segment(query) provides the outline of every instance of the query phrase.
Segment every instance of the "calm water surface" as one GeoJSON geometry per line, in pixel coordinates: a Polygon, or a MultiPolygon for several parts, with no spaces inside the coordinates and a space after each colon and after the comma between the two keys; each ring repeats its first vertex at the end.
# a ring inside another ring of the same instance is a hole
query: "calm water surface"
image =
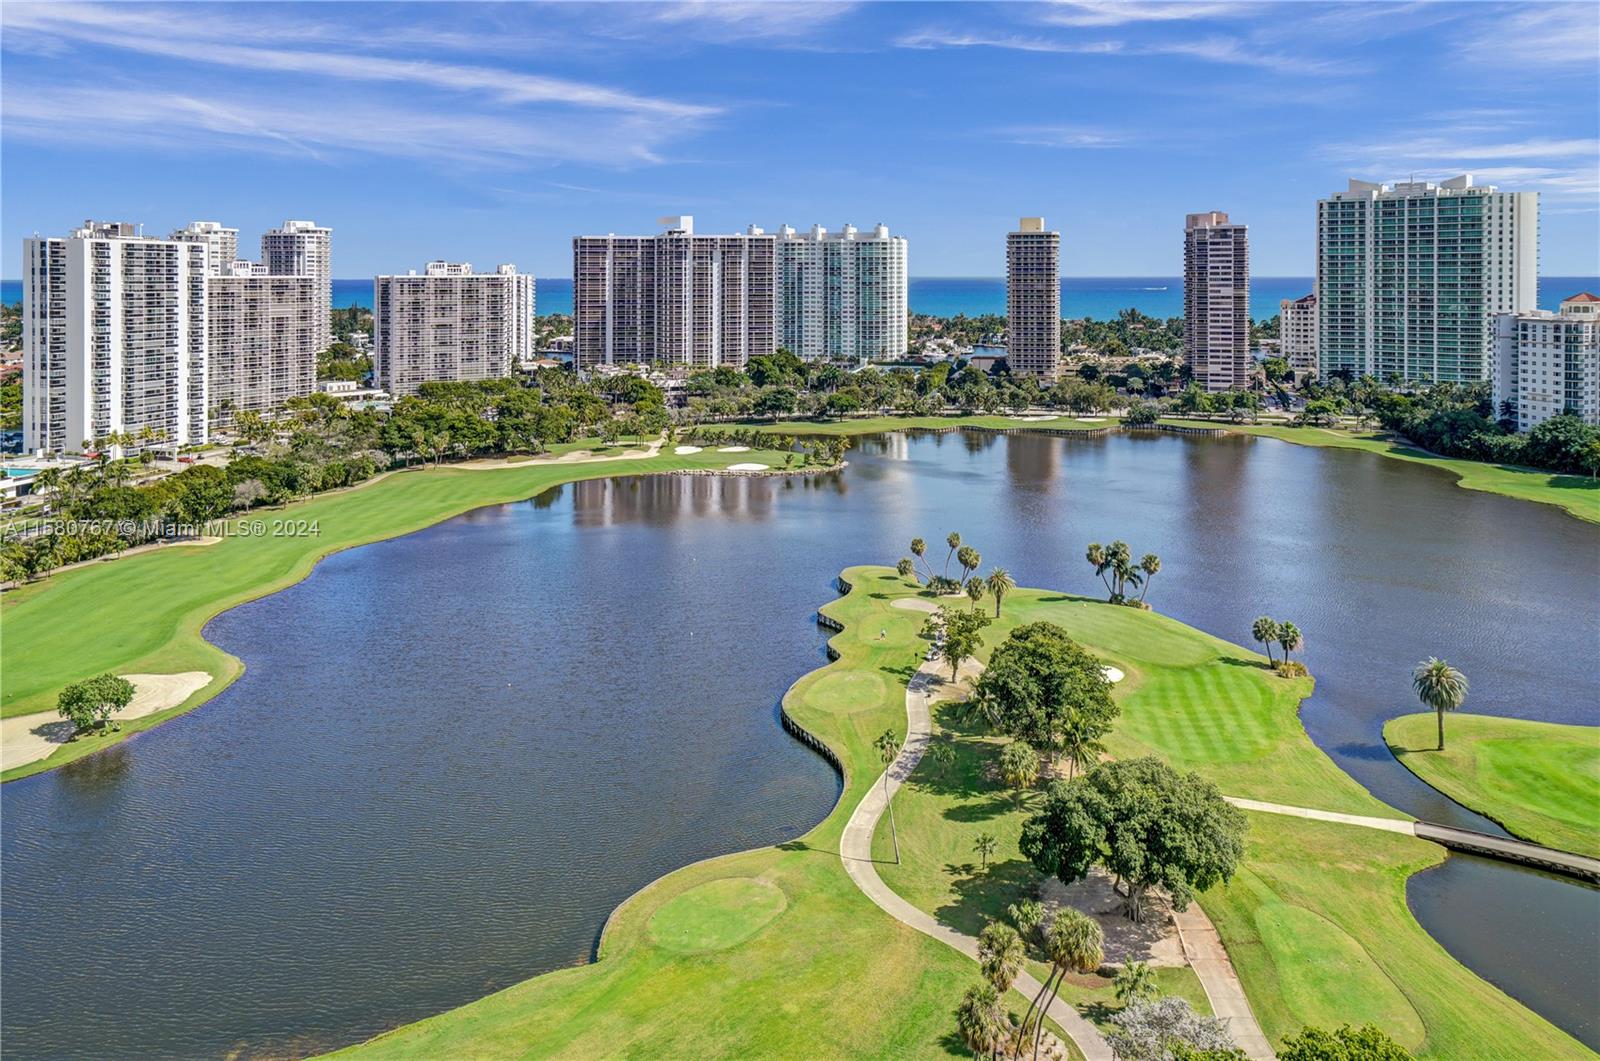
{"type": "MultiPolygon", "coordinates": [[[[1381,799],[1430,820],[1494,828],[1415,781],[1381,744],[1381,720],[1414,709],[1407,676],[1416,659],[1439,652],[1471,676],[1473,710],[1596,724],[1600,531],[1552,509],[1459,489],[1446,474],[1365,454],[1238,438],[891,435],[861,443],[844,474],[824,480],[621,479],[578,484],[327,559],[300,585],[217,618],[206,635],[247,662],[246,675],[206,707],[77,765],[3,788],[3,1032],[7,1055],[27,1057],[275,1055],[323,1050],[460,1003],[538,972],[586,960],[609,909],[655,876],[700,857],[795,836],[823,817],[838,793],[832,772],[778,730],[773,708],[790,681],[820,663],[823,639],[809,618],[844,565],[897,558],[916,534],[936,541],[953,528],[1023,583],[1097,592],[1083,543],[1120,537],[1165,559],[1149,598],[1164,612],[1238,642],[1262,612],[1294,620],[1308,636],[1305,658],[1320,682],[1303,715],[1316,741],[1381,799]]],[[[1476,859],[1452,858],[1409,889],[1419,919],[1463,960],[1591,1044],[1600,976],[1600,892],[1476,859]]]]}

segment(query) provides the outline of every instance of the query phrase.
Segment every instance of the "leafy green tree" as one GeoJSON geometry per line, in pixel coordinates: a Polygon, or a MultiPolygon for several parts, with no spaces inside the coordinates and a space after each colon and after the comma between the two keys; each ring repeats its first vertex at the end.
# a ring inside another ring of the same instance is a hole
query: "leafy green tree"
{"type": "Polygon", "coordinates": [[[964,611],[948,606],[941,606],[936,614],[930,617],[926,630],[933,630],[937,638],[934,648],[935,656],[951,666],[951,682],[957,681],[961,662],[975,656],[982,643],[982,631],[992,620],[986,614],[973,611],[964,611]]]}
{"type": "Polygon", "coordinates": [[[1016,587],[1016,583],[1006,570],[1002,568],[994,568],[986,580],[988,591],[995,601],[995,619],[1000,617],[1003,598],[1016,587]]]}
{"type": "Polygon", "coordinates": [[[899,864],[897,830],[895,823],[891,796],[887,787],[889,768],[898,758],[901,747],[900,737],[891,729],[887,729],[873,742],[885,768],[882,779],[885,802],[890,816],[895,862],[899,864]]]}
{"type": "Polygon", "coordinates": [[[1194,772],[1181,774],[1157,758],[1150,757],[1101,763],[1076,780],[1052,784],[1036,814],[1024,824],[1020,850],[1041,871],[1069,883],[1083,879],[1095,864],[1116,875],[1126,917],[1137,922],[1144,919],[1144,897],[1152,886],[1166,890],[1178,910],[1185,909],[1195,893],[1230,879],[1243,853],[1243,837],[1248,824],[1242,812],[1225,801],[1212,783],[1194,772]]]}
{"type": "Polygon", "coordinates": [[[76,733],[82,733],[103,725],[113,712],[127,707],[131,703],[135,693],[134,687],[129,681],[114,674],[108,673],[66,686],[58,696],[58,714],[74,723],[76,733]]]}
{"type": "Polygon", "coordinates": [[[934,742],[928,749],[925,756],[941,778],[947,775],[948,771],[955,761],[956,757],[955,749],[948,740],[934,742]]]}
{"type": "Polygon", "coordinates": [[[1422,704],[1436,712],[1438,739],[1437,750],[1445,750],[1444,718],[1445,712],[1457,710],[1466,700],[1470,686],[1465,675],[1442,659],[1430,657],[1416,665],[1413,674],[1413,688],[1422,704]]]}
{"type": "Polygon", "coordinates": [[[1070,638],[1062,627],[1044,621],[1018,626],[992,654],[988,666],[976,685],[980,693],[993,699],[1000,730],[1048,754],[1057,756],[1064,750],[1069,729],[1077,729],[1083,741],[1095,741],[1108,731],[1119,710],[1110,693],[1111,687],[1100,661],[1070,638]]]}
{"type": "Polygon", "coordinates": [[[995,851],[997,844],[997,839],[992,833],[982,832],[974,839],[974,850],[979,854],[981,862],[981,868],[986,869],[988,860],[995,851]]]}
{"type": "Polygon", "coordinates": [[[1113,986],[1116,998],[1126,1006],[1153,997],[1159,993],[1153,970],[1146,961],[1130,961],[1119,968],[1113,979],[1113,986]]]}
{"type": "Polygon", "coordinates": [[[1032,747],[1022,741],[1011,741],[1002,751],[999,764],[1000,775],[1005,784],[1016,791],[1016,798],[1019,805],[1025,792],[1037,781],[1040,766],[1038,756],[1032,747]]]}
{"type": "Polygon", "coordinates": [[[1413,1055],[1380,1029],[1370,1023],[1353,1030],[1347,1023],[1332,1033],[1314,1026],[1305,1026],[1299,1034],[1288,1036],[1278,1054],[1280,1061],[1413,1061],[1413,1055]]]}
{"type": "Polygon", "coordinates": [[[1264,643],[1270,662],[1276,663],[1271,651],[1279,636],[1279,624],[1271,618],[1266,616],[1260,616],[1253,621],[1252,628],[1252,638],[1259,643],[1264,643]]]}

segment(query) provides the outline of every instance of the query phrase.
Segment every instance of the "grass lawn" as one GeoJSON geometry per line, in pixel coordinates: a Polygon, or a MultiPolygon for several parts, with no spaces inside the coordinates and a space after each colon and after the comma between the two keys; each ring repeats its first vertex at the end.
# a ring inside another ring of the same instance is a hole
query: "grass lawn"
{"type": "MultiPolygon", "coordinates": [[[[1593,1057],[1577,1042],[1461,965],[1420,928],[1405,903],[1405,878],[1445,857],[1441,847],[1403,835],[1252,812],[1246,859],[1231,883],[1206,893],[1201,903],[1217,925],[1265,1032],[1277,1043],[1309,1023],[1329,1027],[1373,1021],[1426,1058],[1593,1057]]],[[[1126,675],[1113,692],[1123,712],[1106,744],[1117,758],[1153,753],[1210,778],[1229,795],[1368,815],[1402,817],[1362,789],[1313,744],[1298,722],[1298,702],[1312,691],[1311,679],[1285,680],[1265,666],[1265,658],[1157,614],[1054,593],[1019,588],[1005,600],[1002,620],[986,630],[984,657],[1016,624],[1053,620],[1126,675]]],[[[965,932],[975,932],[1019,898],[1035,894],[1039,877],[1016,847],[1027,809],[999,786],[990,771],[1005,740],[964,726],[950,703],[934,706],[935,740],[950,740],[957,758],[944,772],[926,758],[894,799],[902,863],[878,866],[881,877],[907,900],[965,932]],[[973,842],[980,832],[994,833],[999,844],[987,870],[982,869],[973,842]]],[[[1109,985],[1090,976],[1066,993],[1089,1019],[1103,1020],[1115,1011],[1109,985]]],[[[1186,969],[1163,972],[1165,989],[1205,1002],[1197,981],[1186,969]]],[[[878,859],[893,858],[887,822],[873,838],[878,859]]],[[[904,582],[884,596],[883,617],[897,614],[887,599],[917,592],[904,582]]]]}
{"type": "Polygon", "coordinates": [[[1407,715],[1390,720],[1384,727],[1384,738],[1399,760],[1423,780],[1460,803],[1496,821],[1514,835],[1566,851],[1600,857],[1600,728],[1456,713],[1445,718],[1446,749],[1438,752],[1436,718],[1432,712],[1407,715]]]}
{"type": "Polygon", "coordinates": [[[122,732],[69,743],[47,759],[5,772],[4,781],[57,766],[159,723],[214,696],[240,673],[240,663],[199,636],[204,623],[221,611],[300,581],[321,557],[341,549],[411,532],[477,507],[528,498],[552,486],[574,480],[695,468],[718,468],[742,461],[781,464],[777,453],[724,453],[708,450],[697,454],[595,463],[521,462],[496,470],[444,468],[400,471],[361,487],[322,495],[231,522],[232,527],[259,525],[266,533],[226,537],[220,544],[158,550],[62,572],[8,593],[0,601],[5,636],[0,647],[0,671],[4,676],[0,710],[4,717],[54,710],[57,694],[64,685],[104,672],[135,673],[209,672],[216,679],[178,708],[122,724],[122,732]],[[272,534],[274,520],[315,526],[315,533],[272,534]]]}
{"type": "MultiPolygon", "coordinates": [[[[458,1009],[401,1028],[344,1052],[350,1056],[380,1058],[575,1056],[682,1056],[941,1057],[966,1053],[954,1033],[953,1009],[979,974],[971,959],[890,919],[855,888],[837,856],[842,825],[881,767],[872,741],[887,728],[904,735],[904,683],[917,665],[921,615],[888,608],[873,593],[897,580],[881,569],[853,569],[845,574],[858,589],[823,608],[847,628],[830,639],[841,659],[798,680],[783,699],[790,716],[832,746],[848,772],[841,800],[825,821],[794,842],[705,861],[660,878],[618,908],[604,934],[597,963],[540,976],[458,1009]]],[[[1014,991],[1009,1000],[1019,1017],[1027,1002],[1014,991]]]]}

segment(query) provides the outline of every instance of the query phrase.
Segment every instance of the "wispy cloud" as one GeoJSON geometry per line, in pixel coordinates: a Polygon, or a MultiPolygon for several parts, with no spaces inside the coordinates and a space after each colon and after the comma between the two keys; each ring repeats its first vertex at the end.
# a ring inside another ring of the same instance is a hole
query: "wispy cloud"
{"type": "Polygon", "coordinates": [[[1475,126],[1449,130],[1443,135],[1393,136],[1382,141],[1329,144],[1319,152],[1323,157],[1349,164],[1363,172],[1389,177],[1414,175],[1419,179],[1434,180],[1468,171],[1479,181],[1522,191],[1538,191],[1556,200],[1595,200],[1600,197],[1600,138],[1531,137],[1517,140],[1473,140],[1464,134],[1475,126]]]}
{"type": "Polygon", "coordinates": [[[1036,125],[1032,126],[1011,126],[995,131],[999,137],[1008,142],[1021,145],[1071,149],[1107,149],[1127,146],[1132,140],[1125,134],[1084,126],[1058,125],[1036,125]]]}
{"type": "Polygon", "coordinates": [[[1323,150],[1327,156],[1347,161],[1376,157],[1456,161],[1574,158],[1600,159],[1600,139],[1590,138],[1559,139],[1538,137],[1514,142],[1482,143],[1464,143],[1446,137],[1421,136],[1376,143],[1334,144],[1323,150]]]}
{"type": "Polygon", "coordinates": [[[1287,74],[1326,75],[1355,72],[1360,66],[1347,60],[1303,57],[1262,49],[1236,37],[1217,35],[1191,40],[1129,41],[1117,39],[1086,40],[1026,34],[985,34],[929,28],[904,34],[895,41],[898,47],[918,49],[955,48],[988,48],[1045,53],[1134,57],[1179,57],[1214,63],[1261,68],[1287,74]]]}
{"type": "Polygon", "coordinates": [[[687,30],[703,40],[747,42],[808,35],[850,13],[858,5],[845,2],[810,2],[767,0],[744,2],[740,0],[687,0],[687,2],[643,6],[633,9],[643,16],[643,21],[687,30]]]}
{"type": "Polygon", "coordinates": [[[1130,2],[1126,0],[1062,0],[1045,8],[1039,19],[1057,26],[1094,28],[1143,23],[1153,23],[1215,19],[1235,16],[1260,6],[1246,3],[1222,2],[1130,2]]]}

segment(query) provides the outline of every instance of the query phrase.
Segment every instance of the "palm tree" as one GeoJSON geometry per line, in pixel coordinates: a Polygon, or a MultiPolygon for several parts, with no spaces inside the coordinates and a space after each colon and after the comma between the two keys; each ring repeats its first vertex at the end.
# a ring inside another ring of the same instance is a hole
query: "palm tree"
{"type": "Polygon", "coordinates": [[[1044,1016],[1055,999],[1067,971],[1090,972],[1097,969],[1103,959],[1103,933],[1098,922],[1072,907],[1062,907],[1045,933],[1045,951],[1052,964],[1045,981],[1025,1014],[1013,1045],[1013,1053],[1017,1051],[1030,1019],[1037,1009],[1038,1018],[1034,1033],[1034,1057],[1036,1061],[1042,1036],[1044,1016]]]}
{"type": "Polygon", "coordinates": [[[991,983],[985,982],[968,989],[956,1011],[958,1030],[969,1049],[979,1058],[988,1057],[996,1051],[1004,1039],[1005,1030],[1003,1026],[999,994],[991,983]]]}
{"type": "Polygon", "coordinates": [[[947,739],[934,744],[927,751],[926,757],[935,768],[941,777],[945,776],[949,768],[953,764],[956,757],[954,749],[947,739]]]}
{"type": "Polygon", "coordinates": [[[885,768],[883,776],[883,786],[886,804],[891,821],[891,830],[893,839],[895,863],[899,864],[897,832],[890,795],[887,786],[889,767],[898,757],[901,745],[900,740],[893,730],[887,729],[874,742],[885,768]]]}
{"type": "Polygon", "coordinates": [[[1430,657],[1417,665],[1413,673],[1413,687],[1420,701],[1426,706],[1435,710],[1438,724],[1438,738],[1437,751],[1445,749],[1444,713],[1458,709],[1466,700],[1469,689],[1468,680],[1462,673],[1441,659],[1430,657]]]}
{"type": "Polygon", "coordinates": [[[914,562],[911,558],[906,557],[899,560],[897,564],[897,572],[900,577],[908,579],[920,585],[920,581],[916,574],[914,562]]]}
{"type": "Polygon", "coordinates": [[[1279,626],[1277,622],[1268,616],[1259,616],[1252,625],[1252,635],[1254,640],[1265,645],[1270,664],[1276,662],[1272,654],[1272,648],[1279,635],[1279,626]]]}
{"type": "Polygon", "coordinates": [[[978,957],[983,974],[1001,996],[1010,989],[1016,978],[1026,957],[1026,946],[1018,933],[1012,926],[999,921],[992,921],[982,930],[978,938],[978,957]]]}
{"type": "Polygon", "coordinates": [[[1102,578],[1109,595],[1114,592],[1106,574],[1110,567],[1107,551],[1103,545],[1097,542],[1092,542],[1087,547],[1085,556],[1088,563],[1094,567],[1096,575],[1102,578]]]}
{"type": "Polygon", "coordinates": [[[1124,965],[1114,976],[1114,988],[1117,999],[1127,1006],[1156,994],[1158,990],[1153,971],[1146,961],[1133,961],[1124,965]]]}
{"type": "Polygon", "coordinates": [[[1035,783],[1039,774],[1039,758],[1033,748],[1023,741],[1014,740],[1003,749],[1000,759],[1000,775],[1005,784],[1016,791],[1016,801],[1020,804],[1025,791],[1035,783]]]}
{"type": "Polygon", "coordinates": [[[1286,621],[1278,625],[1278,641],[1285,653],[1285,662],[1288,663],[1290,651],[1300,649],[1303,644],[1303,638],[1298,628],[1291,622],[1286,621]]]}
{"type": "Polygon", "coordinates": [[[1069,760],[1069,780],[1074,779],[1077,768],[1081,765],[1087,770],[1090,764],[1096,762],[1104,747],[1095,737],[1087,719],[1079,711],[1068,713],[1059,730],[1060,750],[1069,760]]]}
{"type": "Polygon", "coordinates": [[[963,581],[981,565],[981,554],[974,548],[970,546],[964,546],[957,551],[956,558],[962,569],[962,577],[963,581]]]}
{"type": "Polygon", "coordinates": [[[986,591],[985,584],[981,579],[974,577],[966,581],[966,594],[972,602],[972,606],[974,610],[986,591]]]}
{"type": "Polygon", "coordinates": [[[1000,618],[1002,598],[1016,587],[1016,583],[1006,570],[1002,568],[994,568],[987,579],[987,586],[990,593],[995,598],[996,618],[1000,618]]]}
{"type": "Polygon", "coordinates": [[[1142,603],[1148,590],[1151,579],[1161,568],[1161,560],[1156,554],[1150,553],[1143,556],[1139,565],[1144,577],[1143,581],[1144,587],[1138,600],[1142,603]]]}
{"type": "Polygon", "coordinates": [[[933,574],[930,566],[927,562],[925,557],[926,549],[926,543],[921,537],[913,538],[910,544],[911,551],[916,558],[922,562],[924,570],[927,575],[931,580],[933,574]]]}
{"type": "Polygon", "coordinates": [[[979,834],[974,842],[974,849],[980,856],[981,868],[986,869],[988,857],[992,856],[997,844],[997,839],[993,834],[985,832],[979,834]]]}
{"type": "Polygon", "coordinates": [[[948,565],[951,558],[961,546],[962,542],[960,532],[951,532],[947,537],[947,543],[949,550],[943,572],[947,575],[948,571],[948,565]]]}
{"type": "Polygon", "coordinates": [[[989,730],[999,729],[1000,720],[1000,703],[994,692],[980,683],[975,689],[973,693],[960,703],[957,709],[960,717],[964,721],[976,721],[989,730]]]}

